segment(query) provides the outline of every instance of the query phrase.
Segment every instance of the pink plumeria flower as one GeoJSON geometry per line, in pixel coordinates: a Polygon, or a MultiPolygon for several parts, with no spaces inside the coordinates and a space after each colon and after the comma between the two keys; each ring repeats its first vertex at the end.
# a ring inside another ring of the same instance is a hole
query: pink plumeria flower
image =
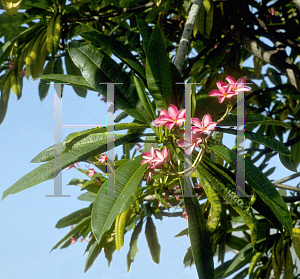
{"type": "Polygon", "coordinates": [[[149,167],[150,169],[153,168],[158,168],[158,167],[163,165],[164,163],[168,163],[168,156],[171,161],[172,159],[172,158],[169,150],[168,150],[165,146],[163,150],[156,149],[154,150],[156,157],[151,160],[152,165],[149,167]]]}
{"type": "Polygon", "coordinates": [[[227,75],[226,80],[230,83],[228,84],[233,84],[233,87],[231,89],[233,93],[234,91],[237,95],[238,92],[250,91],[250,88],[249,88],[245,86],[246,80],[245,78],[241,78],[236,82],[232,77],[228,76],[227,75]]]}
{"type": "Polygon", "coordinates": [[[185,206],[182,214],[182,217],[186,219],[188,222],[188,216],[185,208],[185,206]]]}
{"type": "Polygon", "coordinates": [[[89,168],[89,172],[88,176],[91,177],[95,174],[96,174],[96,170],[95,172],[94,168],[89,168]]]}
{"type": "Polygon", "coordinates": [[[107,157],[105,152],[104,154],[100,154],[102,155],[98,158],[98,160],[100,163],[105,163],[107,161],[107,157]]]}
{"type": "Polygon", "coordinates": [[[210,131],[214,130],[216,125],[217,125],[217,122],[212,122],[212,119],[210,115],[208,114],[207,114],[203,116],[202,121],[202,122],[197,118],[192,118],[192,123],[197,127],[192,127],[193,133],[199,132],[203,133],[207,133],[208,135],[209,131],[210,131]]]}
{"type": "Polygon", "coordinates": [[[146,160],[142,160],[141,165],[148,163],[151,163],[152,159],[156,157],[155,152],[154,154],[154,149],[153,144],[152,144],[150,152],[146,152],[142,153],[142,157],[146,160]]]}
{"type": "Polygon", "coordinates": [[[77,240],[77,239],[72,236],[70,240],[72,246],[77,240]]]}
{"type": "Polygon", "coordinates": [[[142,146],[138,143],[136,144],[137,146],[137,151],[140,152],[142,146]]]}
{"type": "Polygon", "coordinates": [[[20,78],[24,76],[25,74],[25,70],[23,68],[19,74],[19,76],[20,78]]]}
{"type": "Polygon", "coordinates": [[[175,124],[180,126],[181,124],[185,122],[185,109],[181,109],[179,112],[176,106],[171,104],[168,109],[168,113],[165,109],[161,109],[159,118],[153,121],[157,128],[158,127],[162,125],[166,125],[167,129],[171,130],[174,126],[175,124]]]}
{"type": "Polygon", "coordinates": [[[14,62],[11,60],[10,59],[8,63],[10,64],[9,68],[10,66],[10,69],[14,69],[14,62]]]}
{"type": "Polygon", "coordinates": [[[76,162],[76,163],[71,165],[66,168],[66,170],[68,170],[74,167],[76,167],[75,165],[77,164],[77,168],[78,166],[79,167],[78,163],[80,162],[76,162]]]}
{"type": "Polygon", "coordinates": [[[218,96],[219,98],[219,103],[222,103],[225,99],[226,98],[230,98],[237,95],[237,93],[232,91],[234,86],[233,84],[228,84],[224,82],[220,81],[217,81],[217,85],[219,89],[220,90],[217,90],[215,89],[209,92],[209,96],[218,96]]]}
{"type": "Polygon", "coordinates": [[[193,152],[194,148],[198,146],[198,144],[202,142],[201,136],[202,138],[202,132],[197,132],[192,134],[192,142],[188,141],[189,140],[182,139],[178,142],[177,143],[178,146],[183,147],[184,151],[185,149],[185,153],[189,155],[193,152]],[[186,150],[184,147],[188,147],[186,150]]]}

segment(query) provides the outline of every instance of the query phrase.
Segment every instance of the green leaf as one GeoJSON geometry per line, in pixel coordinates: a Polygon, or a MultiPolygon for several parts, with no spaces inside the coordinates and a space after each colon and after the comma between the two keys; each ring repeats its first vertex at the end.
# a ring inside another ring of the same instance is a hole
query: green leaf
{"type": "Polygon", "coordinates": [[[282,155],[287,156],[291,156],[291,153],[287,147],[282,143],[275,139],[276,138],[271,137],[256,133],[245,131],[245,135],[246,139],[262,144],[267,147],[282,155]]]}
{"type": "Polygon", "coordinates": [[[78,195],[78,200],[93,202],[94,202],[95,198],[96,200],[97,195],[91,192],[87,192],[85,193],[84,193],[79,196],[78,195]]]}
{"type": "Polygon", "coordinates": [[[85,218],[90,216],[91,214],[91,206],[89,206],[89,207],[78,210],[64,217],[58,221],[55,227],[58,228],[64,228],[78,223],[85,218]]]}
{"type": "Polygon", "coordinates": [[[191,246],[188,248],[183,260],[184,267],[192,266],[194,264],[193,255],[192,253],[191,246]]]}
{"type": "Polygon", "coordinates": [[[151,120],[152,121],[156,119],[156,117],[154,109],[145,89],[145,87],[141,79],[133,75],[133,79],[138,95],[141,102],[148,115],[151,120]]]}
{"type": "Polygon", "coordinates": [[[84,273],[85,271],[85,274],[88,270],[93,264],[101,252],[106,242],[106,238],[105,235],[99,244],[96,240],[89,251],[85,265],[84,273]]]}
{"type": "Polygon", "coordinates": [[[47,84],[51,81],[45,81],[43,80],[43,76],[49,74],[53,74],[54,69],[55,59],[50,59],[52,60],[49,60],[43,72],[43,75],[38,78],[40,78],[39,87],[39,95],[41,102],[47,95],[49,90],[50,84],[47,84]]]}
{"type": "Polygon", "coordinates": [[[284,156],[280,154],[279,153],[279,158],[281,162],[286,168],[290,170],[290,171],[297,172],[297,169],[295,164],[292,158],[293,157],[288,156],[284,156]]]}
{"type": "MultiPolygon", "coordinates": [[[[74,144],[87,137],[93,134],[97,134],[106,133],[107,131],[106,125],[102,127],[98,127],[89,129],[83,131],[77,132],[72,133],[67,136],[63,143],[57,144],[57,149],[60,145],[64,153],[71,149],[74,144]]],[[[56,145],[53,145],[44,150],[31,160],[32,163],[36,163],[48,161],[52,160],[54,157],[53,149],[54,150],[56,145]]],[[[130,123],[122,123],[114,125],[115,129],[115,131],[128,129],[133,128],[150,127],[146,124],[130,123]]]]}
{"type": "MultiPolygon", "coordinates": [[[[210,234],[207,228],[202,210],[198,200],[194,197],[187,197],[186,193],[184,193],[184,201],[188,218],[188,225],[189,235],[191,243],[191,248],[199,279],[200,278],[213,278],[214,269],[213,254],[212,248],[210,240],[210,234]]],[[[190,193],[192,188],[192,187],[188,178],[189,185],[187,185],[190,193]]],[[[182,188],[184,183],[182,178],[180,181],[182,188]]]]}
{"type": "Polygon", "coordinates": [[[201,6],[200,9],[198,16],[197,25],[197,29],[199,30],[200,34],[207,38],[209,37],[209,35],[211,32],[213,24],[213,6],[210,0],[205,0],[201,6]]]}
{"type": "MultiPolygon", "coordinates": [[[[77,76],[82,76],[81,71],[76,66],[69,55],[65,56],[65,64],[68,76],[69,75],[77,76]]],[[[73,89],[78,96],[85,98],[87,94],[87,89],[85,88],[80,87],[73,85],[73,89]]]]}
{"type": "MultiPolygon", "coordinates": [[[[271,209],[275,215],[282,225],[286,227],[290,235],[292,235],[292,222],[291,217],[286,204],[274,186],[262,172],[262,171],[247,159],[245,159],[245,177],[249,184],[254,190],[271,209]]],[[[236,153],[229,149],[224,146],[211,145],[209,148],[228,163],[234,170],[237,166],[237,172],[239,167],[236,163],[236,153]]],[[[290,158],[289,156],[285,158],[290,158]]]]}
{"type": "Polygon", "coordinates": [[[142,36],[143,48],[146,55],[147,57],[147,51],[148,47],[152,32],[152,28],[148,26],[148,24],[141,18],[137,16],[136,17],[137,25],[141,35],[142,36]]]}
{"type": "Polygon", "coordinates": [[[227,269],[222,278],[225,278],[229,276],[238,270],[242,267],[243,267],[250,262],[255,253],[254,251],[253,253],[253,248],[251,243],[249,243],[241,250],[239,252],[233,259],[232,263],[230,265],[227,269]]]}
{"type": "MultiPolygon", "coordinates": [[[[287,123],[277,120],[271,119],[273,118],[268,118],[262,115],[256,114],[251,114],[247,113],[249,114],[245,114],[245,119],[246,131],[249,125],[250,128],[250,124],[252,126],[253,124],[257,126],[263,124],[279,126],[290,128],[290,125],[287,123]]],[[[236,126],[237,124],[237,118],[235,115],[229,114],[229,115],[225,117],[224,121],[220,122],[222,124],[220,125],[231,126],[236,126]]]]}
{"type": "Polygon", "coordinates": [[[154,29],[151,36],[148,48],[146,63],[146,72],[147,82],[148,88],[155,102],[157,110],[161,111],[161,108],[167,109],[172,102],[172,78],[169,59],[166,49],[163,37],[160,29],[158,25],[154,29]]]}
{"type": "MultiPolygon", "coordinates": [[[[106,134],[98,134],[94,135],[91,135],[84,139],[76,143],[73,150],[68,153],[65,153],[58,157],[59,160],[62,159],[62,169],[63,169],[72,164],[80,161],[84,161],[91,157],[103,152],[106,151],[107,145],[106,134]]],[[[48,162],[43,164],[24,176],[15,183],[9,188],[3,192],[2,200],[11,194],[15,194],[36,185],[40,183],[55,178],[54,161],[52,160],[48,162]]],[[[138,135],[130,134],[125,135],[115,135],[115,147],[116,147],[129,141],[136,137],[138,135]]]]}
{"type": "Polygon", "coordinates": [[[62,143],[57,144],[53,145],[42,151],[29,162],[34,163],[38,163],[52,160],[53,158],[54,160],[54,149],[58,149],[63,147],[62,143]]]}
{"type": "Polygon", "coordinates": [[[202,168],[198,168],[198,170],[201,174],[205,176],[205,178],[211,182],[217,190],[223,197],[242,218],[249,228],[251,233],[251,240],[254,246],[257,238],[258,229],[258,225],[254,215],[252,211],[249,207],[249,202],[247,198],[240,197],[236,195],[236,191],[235,182],[226,171],[228,171],[224,168],[206,160],[205,162],[201,162],[202,168]]]}
{"type": "Polygon", "coordinates": [[[187,228],[183,230],[173,237],[187,236],[188,236],[188,228],[187,228]]]}
{"type": "Polygon", "coordinates": [[[134,262],[135,257],[138,251],[137,245],[138,241],[138,238],[141,232],[143,224],[143,220],[140,220],[136,227],[135,228],[132,234],[129,245],[129,250],[127,256],[127,274],[130,270],[130,269],[132,262],[134,262]]]}
{"type": "Polygon", "coordinates": [[[107,85],[98,83],[122,83],[114,86],[115,94],[115,105],[120,109],[126,112],[134,118],[144,122],[148,122],[150,121],[138,98],[136,90],[128,74],[110,57],[103,53],[94,46],[89,44],[75,41],[69,42],[69,53],[75,65],[81,69],[84,77],[88,83],[105,97],[107,98],[107,85]]]}
{"type": "Polygon", "coordinates": [[[211,207],[207,222],[207,226],[211,233],[212,232],[217,228],[221,217],[222,210],[222,206],[219,198],[209,181],[202,175],[198,172],[198,178],[200,182],[204,189],[206,195],[211,205],[211,207]]]}
{"type": "Polygon", "coordinates": [[[90,216],[83,219],[64,237],[51,249],[51,251],[58,248],[63,242],[68,241],[69,241],[72,236],[76,233],[80,232],[85,228],[90,225],[91,219],[91,217],[90,216]]]}
{"type": "Polygon", "coordinates": [[[300,162],[300,141],[298,141],[298,142],[292,145],[291,148],[292,160],[293,160],[295,164],[295,168],[297,168],[300,162]]]}
{"type": "Polygon", "coordinates": [[[74,185],[82,187],[86,182],[90,181],[91,180],[79,179],[73,179],[66,185],[74,185]]]}
{"type": "Polygon", "coordinates": [[[115,171],[115,186],[114,188],[115,192],[113,192],[113,189],[107,189],[108,194],[106,194],[106,187],[101,187],[99,191],[96,199],[93,206],[92,215],[92,229],[95,236],[98,242],[100,241],[104,233],[109,229],[119,213],[122,208],[122,212],[128,209],[133,203],[137,198],[136,194],[134,191],[139,184],[144,174],[146,168],[146,164],[141,165],[142,155],[140,155],[126,163],[115,171]]]}
{"type": "Polygon", "coordinates": [[[76,86],[81,88],[86,89],[93,91],[96,91],[86,80],[84,77],[80,76],[69,75],[57,74],[48,74],[40,76],[39,77],[40,79],[47,80],[50,82],[70,83],[65,85],[76,85],[76,86]]]}
{"type": "Polygon", "coordinates": [[[80,23],[83,28],[87,26],[86,32],[80,34],[80,36],[89,41],[95,46],[104,47],[108,49],[117,57],[126,64],[132,69],[136,71],[136,73],[140,76],[144,78],[146,77],[145,69],[135,57],[129,50],[128,48],[121,43],[115,39],[113,37],[102,34],[97,30],[93,28],[93,30],[91,31],[87,29],[92,28],[86,24],[80,23]]]}
{"type": "Polygon", "coordinates": [[[159,243],[155,225],[151,217],[147,217],[147,220],[145,230],[145,234],[147,242],[150,252],[152,259],[154,263],[159,264],[160,260],[160,255],[161,247],[159,243]]]}
{"type": "MultiPolygon", "coordinates": [[[[82,131],[72,133],[67,136],[62,144],[64,149],[71,149],[72,147],[75,143],[92,134],[95,134],[106,133],[107,131],[107,126],[101,126],[103,127],[97,127],[89,129],[82,131]]],[[[149,124],[129,123],[122,123],[114,125],[114,131],[117,131],[131,129],[145,128],[149,128],[149,124]]],[[[112,126],[108,126],[110,128],[112,128],[112,126]]]]}

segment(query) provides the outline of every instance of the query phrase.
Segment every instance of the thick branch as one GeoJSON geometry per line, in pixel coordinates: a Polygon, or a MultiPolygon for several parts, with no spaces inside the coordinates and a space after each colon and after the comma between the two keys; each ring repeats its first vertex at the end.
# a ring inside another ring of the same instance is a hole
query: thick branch
{"type": "Polygon", "coordinates": [[[243,30],[238,27],[241,24],[234,23],[229,26],[226,26],[222,29],[225,34],[231,37],[238,42],[248,51],[254,55],[262,60],[278,69],[282,73],[287,76],[292,85],[300,92],[300,71],[292,62],[287,55],[285,51],[284,47],[280,46],[275,47],[271,47],[262,42],[258,39],[249,31],[245,27],[243,30]]]}
{"type": "Polygon", "coordinates": [[[273,185],[277,188],[279,188],[287,190],[296,192],[300,192],[300,188],[295,187],[291,186],[278,183],[273,183],[273,185]]]}
{"type": "Polygon", "coordinates": [[[294,179],[300,176],[300,172],[298,173],[296,173],[281,179],[274,182],[274,184],[279,183],[283,183],[290,180],[294,179]]]}
{"type": "Polygon", "coordinates": [[[202,0],[194,0],[194,2],[191,8],[187,21],[186,21],[182,36],[174,63],[181,75],[182,73],[182,69],[188,50],[189,41],[191,37],[195,23],[198,14],[200,10],[200,8],[202,4],[202,0]]]}
{"type": "Polygon", "coordinates": [[[118,16],[122,14],[131,13],[137,13],[152,7],[155,5],[155,2],[150,2],[145,4],[144,4],[133,7],[125,8],[119,10],[114,12],[103,14],[105,15],[86,17],[74,18],[70,18],[66,19],[66,22],[72,23],[81,22],[90,22],[94,21],[98,22],[106,20],[109,18],[118,16]]]}

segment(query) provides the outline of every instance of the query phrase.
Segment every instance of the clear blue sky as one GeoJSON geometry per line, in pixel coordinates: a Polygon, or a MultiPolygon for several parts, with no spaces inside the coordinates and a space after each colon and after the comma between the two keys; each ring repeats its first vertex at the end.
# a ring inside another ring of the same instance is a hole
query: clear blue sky
{"type": "MultiPolygon", "coordinates": [[[[83,271],[86,258],[83,254],[87,243],[77,243],[65,249],[50,251],[57,242],[69,232],[70,228],[60,229],[55,228],[56,222],[61,218],[81,208],[87,207],[90,203],[76,200],[81,193],[78,186],[66,186],[72,178],[87,178],[72,168],[70,171],[63,170],[63,194],[70,194],[71,198],[48,198],[44,196],[53,194],[54,184],[53,180],[47,181],[15,195],[9,196],[0,204],[0,216],[2,233],[0,243],[1,251],[0,255],[1,277],[6,279],[49,278],[65,279],[72,278],[90,278],[113,279],[126,278],[130,279],[141,278],[197,278],[195,266],[183,269],[183,259],[187,249],[190,245],[189,238],[185,237],[173,238],[177,233],[187,227],[187,221],[183,218],[164,218],[163,221],[153,220],[156,226],[161,247],[161,261],[159,265],[153,263],[148,249],[143,230],[139,238],[138,247],[139,251],[128,275],[126,275],[126,260],[131,232],[125,235],[125,241],[124,246],[120,252],[115,251],[110,268],[107,267],[107,262],[102,251],[94,265],[85,275],[83,271]]],[[[23,176],[40,165],[29,163],[39,152],[54,144],[54,85],[51,86],[47,97],[41,102],[38,96],[38,81],[28,81],[24,79],[23,97],[18,102],[15,95],[11,94],[6,118],[0,126],[0,152],[3,164],[1,168],[1,194],[23,176]]],[[[65,86],[63,100],[63,115],[62,124],[85,125],[106,125],[106,105],[101,101],[96,92],[89,92],[85,99],[79,97],[75,94],[70,86],[65,86]]],[[[277,155],[271,162],[267,170],[273,166],[278,166],[277,171],[271,175],[271,179],[277,180],[293,173],[282,167],[277,155]]],[[[225,143],[232,148],[235,138],[227,135],[225,143]]],[[[80,129],[62,129],[64,139],[68,134],[80,129]]],[[[291,186],[296,186],[300,179],[289,182],[291,186]]],[[[233,257],[233,253],[227,253],[226,260],[233,257]]],[[[121,154],[121,148],[117,148],[116,153],[121,154]]],[[[132,118],[127,118],[125,122],[131,122],[132,118]]],[[[81,163],[81,168],[86,168],[85,164],[81,163]]],[[[219,265],[215,256],[215,266],[219,265]]],[[[253,62],[249,60],[248,64],[244,64],[248,66],[253,62]]]]}

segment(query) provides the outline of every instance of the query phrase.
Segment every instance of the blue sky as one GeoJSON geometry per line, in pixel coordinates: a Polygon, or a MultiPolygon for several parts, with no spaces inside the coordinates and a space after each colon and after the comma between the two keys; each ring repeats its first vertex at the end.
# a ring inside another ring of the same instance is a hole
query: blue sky
{"type": "MultiPolygon", "coordinates": [[[[159,265],[153,263],[148,249],[143,230],[139,238],[138,247],[139,251],[128,275],[126,275],[126,258],[130,238],[132,231],[126,234],[124,246],[120,252],[114,252],[113,260],[109,269],[103,251],[87,274],[83,273],[86,256],[82,256],[87,244],[78,242],[66,249],[50,251],[57,242],[69,232],[70,228],[56,229],[55,225],[59,219],[81,208],[87,207],[89,203],[76,199],[81,194],[79,186],[66,186],[72,178],[87,178],[73,168],[70,171],[63,170],[63,194],[70,194],[71,198],[48,198],[44,196],[53,194],[54,188],[54,181],[50,180],[12,196],[8,196],[0,205],[0,216],[2,233],[0,243],[1,250],[0,257],[2,278],[9,279],[22,278],[58,278],[90,278],[113,279],[126,278],[130,279],[163,277],[170,278],[198,278],[195,266],[184,268],[182,262],[187,249],[190,245],[189,239],[185,237],[173,238],[176,234],[188,226],[185,219],[180,217],[170,218],[165,217],[162,221],[154,219],[161,247],[161,261],[159,265]]],[[[1,194],[23,176],[40,165],[29,163],[39,152],[54,144],[54,85],[51,86],[47,97],[41,102],[38,96],[38,81],[28,81],[24,79],[23,97],[18,102],[15,95],[11,94],[6,117],[4,121],[0,126],[0,152],[3,164],[0,171],[1,175],[1,194]]],[[[101,101],[96,92],[89,92],[85,99],[78,97],[70,86],[65,86],[62,105],[63,116],[62,125],[106,125],[106,104],[101,101]]],[[[269,165],[268,169],[274,166],[279,167],[271,176],[275,181],[293,173],[282,167],[277,155],[269,165]]],[[[235,138],[231,136],[225,136],[225,144],[232,148],[235,138]]],[[[69,134],[80,129],[62,128],[63,139],[69,134]]],[[[300,182],[300,178],[290,181],[289,185],[295,186],[300,182]]],[[[252,65],[251,57],[244,66],[252,65]]],[[[120,146],[115,152],[120,155],[122,151],[120,146]]],[[[228,252],[226,259],[232,258],[233,254],[228,252]]],[[[81,167],[87,169],[87,165],[81,162],[81,167]]],[[[131,122],[133,118],[127,118],[124,122],[131,122]]],[[[219,265],[215,257],[215,266],[219,265]]]]}

